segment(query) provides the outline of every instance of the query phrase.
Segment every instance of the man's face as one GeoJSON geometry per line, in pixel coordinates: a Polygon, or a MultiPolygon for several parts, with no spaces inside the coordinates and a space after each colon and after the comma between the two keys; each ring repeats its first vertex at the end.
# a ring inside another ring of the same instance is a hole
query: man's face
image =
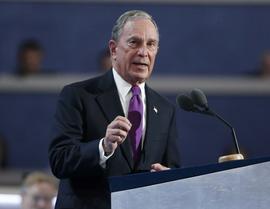
{"type": "Polygon", "coordinates": [[[158,43],[159,43],[157,31],[154,25],[150,20],[142,18],[137,18],[126,22],[123,28],[118,41],[110,40],[109,44],[111,52],[112,58],[113,66],[121,76],[125,80],[129,83],[133,85],[144,82],[148,78],[149,78],[153,69],[154,64],[156,55],[158,50],[158,43]]]}
{"type": "Polygon", "coordinates": [[[25,209],[51,209],[53,208],[53,204],[52,200],[56,195],[56,193],[55,189],[51,184],[44,182],[40,183],[37,183],[33,185],[24,192],[22,196],[22,208],[25,209]]]}

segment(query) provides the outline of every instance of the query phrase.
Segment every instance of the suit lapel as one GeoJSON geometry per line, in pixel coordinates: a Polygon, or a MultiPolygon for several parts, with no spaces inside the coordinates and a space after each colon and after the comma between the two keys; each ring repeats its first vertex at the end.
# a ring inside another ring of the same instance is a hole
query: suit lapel
{"type": "Polygon", "coordinates": [[[147,114],[146,125],[145,142],[149,139],[152,134],[151,131],[154,130],[155,130],[156,125],[158,121],[159,108],[155,101],[155,98],[153,93],[150,88],[146,86],[146,96],[147,114]]]}
{"type": "Polygon", "coordinates": [[[118,93],[116,88],[114,88],[110,90],[102,93],[103,94],[98,95],[96,99],[106,118],[108,122],[109,123],[114,120],[116,116],[121,115],[123,116],[124,115],[118,93]]]}
{"type": "MultiPolygon", "coordinates": [[[[118,115],[124,116],[124,114],[116,86],[113,77],[111,70],[110,72],[109,72],[105,74],[103,79],[100,79],[99,88],[101,92],[96,98],[96,100],[103,112],[108,122],[109,123],[115,119],[118,115]]],[[[131,170],[133,169],[133,165],[132,154],[131,146],[129,138],[127,138],[124,143],[120,145],[121,152],[122,152],[124,157],[127,161],[129,165],[131,170]]]]}

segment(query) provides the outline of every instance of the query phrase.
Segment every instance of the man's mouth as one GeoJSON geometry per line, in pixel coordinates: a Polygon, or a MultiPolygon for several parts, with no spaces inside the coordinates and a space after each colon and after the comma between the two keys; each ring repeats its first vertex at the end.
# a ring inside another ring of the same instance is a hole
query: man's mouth
{"type": "Polygon", "coordinates": [[[148,63],[142,62],[133,62],[133,64],[140,66],[144,66],[148,67],[148,63]]]}

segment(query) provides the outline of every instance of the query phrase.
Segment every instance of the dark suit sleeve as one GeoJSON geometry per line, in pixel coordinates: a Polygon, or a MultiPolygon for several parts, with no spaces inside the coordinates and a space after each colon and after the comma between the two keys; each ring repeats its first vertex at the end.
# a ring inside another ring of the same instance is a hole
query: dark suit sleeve
{"type": "Polygon", "coordinates": [[[165,165],[170,168],[179,168],[180,166],[180,162],[179,145],[178,136],[176,128],[176,117],[175,108],[173,108],[172,118],[170,123],[168,135],[167,146],[164,158],[164,165],[165,165]]]}
{"type": "Polygon", "coordinates": [[[52,171],[55,176],[59,178],[74,178],[86,176],[99,175],[103,170],[99,164],[99,151],[98,147],[100,139],[94,139],[88,140],[84,139],[84,130],[85,122],[84,117],[85,117],[83,101],[83,92],[79,87],[67,86],[62,91],[59,98],[53,128],[53,139],[49,148],[49,158],[52,171]]]}

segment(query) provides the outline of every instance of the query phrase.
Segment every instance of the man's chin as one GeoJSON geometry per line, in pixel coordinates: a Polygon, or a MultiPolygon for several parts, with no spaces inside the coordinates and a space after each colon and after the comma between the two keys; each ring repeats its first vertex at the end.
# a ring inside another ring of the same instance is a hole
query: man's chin
{"type": "Polygon", "coordinates": [[[131,77],[133,77],[133,81],[135,81],[132,83],[136,83],[136,84],[145,82],[147,80],[148,76],[144,74],[143,75],[141,74],[135,74],[135,75],[131,77]]]}

